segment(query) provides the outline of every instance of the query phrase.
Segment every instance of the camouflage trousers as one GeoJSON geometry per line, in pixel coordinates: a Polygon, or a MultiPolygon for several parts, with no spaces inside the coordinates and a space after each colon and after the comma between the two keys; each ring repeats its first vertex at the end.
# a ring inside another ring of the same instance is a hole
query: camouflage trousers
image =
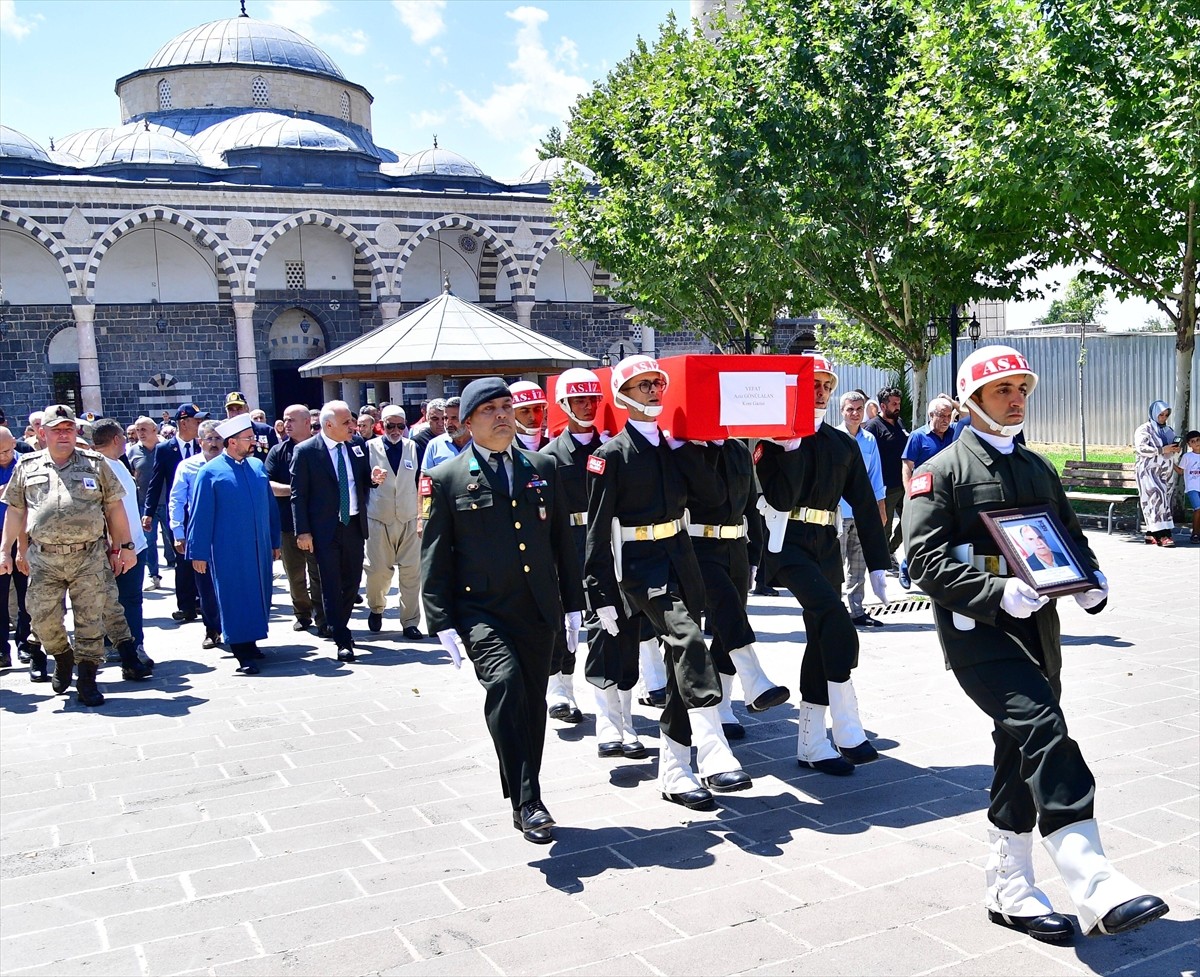
{"type": "Polygon", "coordinates": [[[65,599],[69,594],[74,618],[75,660],[102,665],[105,659],[104,640],[106,633],[115,646],[131,639],[131,634],[118,599],[116,583],[108,561],[106,540],[100,538],[86,550],[62,554],[45,552],[34,542],[28,548],[29,578],[26,601],[32,629],[42,644],[46,654],[53,656],[64,654],[72,649],[65,628],[65,599]]]}

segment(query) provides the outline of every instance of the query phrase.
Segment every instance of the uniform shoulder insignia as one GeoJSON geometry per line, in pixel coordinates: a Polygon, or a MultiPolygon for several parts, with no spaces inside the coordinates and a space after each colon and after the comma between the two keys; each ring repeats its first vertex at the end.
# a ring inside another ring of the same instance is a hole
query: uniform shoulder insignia
{"type": "Polygon", "coordinates": [[[432,494],[432,478],[428,475],[424,475],[420,477],[419,484],[419,495],[423,497],[430,497],[432,494]]]}
{"type": "Polygon", "coordinates": [[[601,476],[604,472],[606,467],[606,462],[604,458],[598,457],[594,454],[589,456],[586,465],[587,471],[601,476]]]}
{"type": "Polygon", "coordinates": [[[764,447],[761,441],[756,444],[753,454],[753,461],[756,465],[760,460],[764,453],[764,447]]]}
{"type": "Polygon", "coordinates": [[[912,477],[910,484],[909,498],[914,498],[918,496],[930,494],[933,486],[933,475],[930,473],[925,473],[912,477]]]}

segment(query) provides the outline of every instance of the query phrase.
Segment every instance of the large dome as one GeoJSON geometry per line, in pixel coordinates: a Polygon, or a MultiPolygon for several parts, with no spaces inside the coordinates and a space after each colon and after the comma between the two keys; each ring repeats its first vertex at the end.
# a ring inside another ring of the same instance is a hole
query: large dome
{"type": "Polygon", "coordinates": [[[146,70],[192,65],[228,64],[257,65],[307,72],[345,80],[341,70],[324,52],[299,34],[285,27],[247,17],[237,17],[208,23],[181,33],[163,46],[146,64],[146,70]]]}
{"type": "Polygon", "coordinates": [[[28,137],[14,129],[0,125],[0,156],[14,158],[29,159],[49,163],[51,159],[44,149],[28,137]]]}

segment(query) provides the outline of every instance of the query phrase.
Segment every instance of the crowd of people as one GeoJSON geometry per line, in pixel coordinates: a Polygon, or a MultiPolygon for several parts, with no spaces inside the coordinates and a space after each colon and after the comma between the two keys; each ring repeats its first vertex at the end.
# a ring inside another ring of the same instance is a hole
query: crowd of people
{"type": "MultiPolygon", "coordinates": [[[[555,823],[543,799],[541,759],[547,721],[580,724],[589,705],[596,715],[596,755],[616,761],[648,755],[633,725],[632,698],[661,709],[657,788],[666,802],[701,811],[753,783],[730,744],[746,735],[731,706],[737,679],[750,712],[779,708],[793,693],[764,673],[746,603],[757,578],[785,587],[800,605],[806,639],[799,670],[797,763],[826,775],[847,776],[881,756],[864,729],[852,676],[859,659],[858,629],[881,626],[864,609],[865,584],[886,605],[888,572],[918,584],[931,599],[946,662],[965,692],[996,724],[985,904],[991,921],[1048,942],[1069,940],[1075,929],[1035,884],[1031,851],[1037,826],[1087,932],[1122,933],[1164,914],[1167,905],[1122,876],[1105,858],[1093,812],[1094,780],[1067,728],[1059,701],[1061,657],[1056,604],[1006,566],[980,515],[1011,506],[1048,506],[1089,565],[1089,583],[1074,598],[1090,614],[1104,609],[1109,589],[1052,467],[1022,444],[1025,404],[1038,378],[1017,350],[989,345],[968,356],[957,376],[957,402],[941,394],[928,404],[928,425],[910,434],[902,428],[899,390],[843,392],[838,425],[825,421],[839,384],[833,364],[815,354],[813,434],[775,441],[680,441],[658,426],[670,375],[654,358],[639,353],[612,368],[608,393],[629,420],[619,431],[596,430],[604,387],[591,370],[569,370],[554,385],[567,425],[553,440],[546,435],[547,396],[537,384],[484,377],[466,384],[460,397],[429,401],[413,429],[399,404],[353,411],[346,402],[288,406],[275,426],[251,412],[241,392],[227,395],[224,419],[185,403],[170,416],[171,434],[147,416],[124,428],[114,419],[79,418],[64,404],[34,414],[29,456],[16,461],[16,439],[0,426],[0,485],[4,483],[0,581],[17,585],[17,649],[31,676],[93,708],[104,704],[97,680],[108,639],[128,681],[150,681],[155,663],[145,654],[142,593],[161,588],[164,567],[174,572],[175,622],[203,622],[202,649],[226,645],[244,676],[265,668],[275,560],[282,560],[296,631],[317,630],[340,667],[357,661],[351,617],[365,579],[368,630],[380,633],[394,577],[402,638],[421,642],[420,618],[457,667],[469,663],[485,692],[483,711],[515,829],[533,844],[552,842],[555,823]],[[75,619],[73,640],[63,623],[67,597],[75,619]]],[[[1174,458],[1164,404],[1150,408],[1155,457],[1174,458]]]]}

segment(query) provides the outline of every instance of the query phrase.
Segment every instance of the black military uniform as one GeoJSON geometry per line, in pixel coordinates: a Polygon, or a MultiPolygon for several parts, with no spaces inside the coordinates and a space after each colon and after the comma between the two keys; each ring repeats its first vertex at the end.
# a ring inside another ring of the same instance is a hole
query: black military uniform
{"type": "Polygon", "coordinates": [[[578,558],[571,536],[565,498],[559,489],[555,460],[511,447],[511,489],[504,486],[483,450],[473,445],[420,478],[420,492],[426,515],[422,547],[423,599],[428,629],[436,634],[452,628],[460,636],[480,682],[486,690],[485,716],[498,755],[503,792],[516,810],[542,797],[539,778],[546,721],[544,698],[557,634],[563,630],[564,611],[582,610],[584,603],[578,558]]]}

